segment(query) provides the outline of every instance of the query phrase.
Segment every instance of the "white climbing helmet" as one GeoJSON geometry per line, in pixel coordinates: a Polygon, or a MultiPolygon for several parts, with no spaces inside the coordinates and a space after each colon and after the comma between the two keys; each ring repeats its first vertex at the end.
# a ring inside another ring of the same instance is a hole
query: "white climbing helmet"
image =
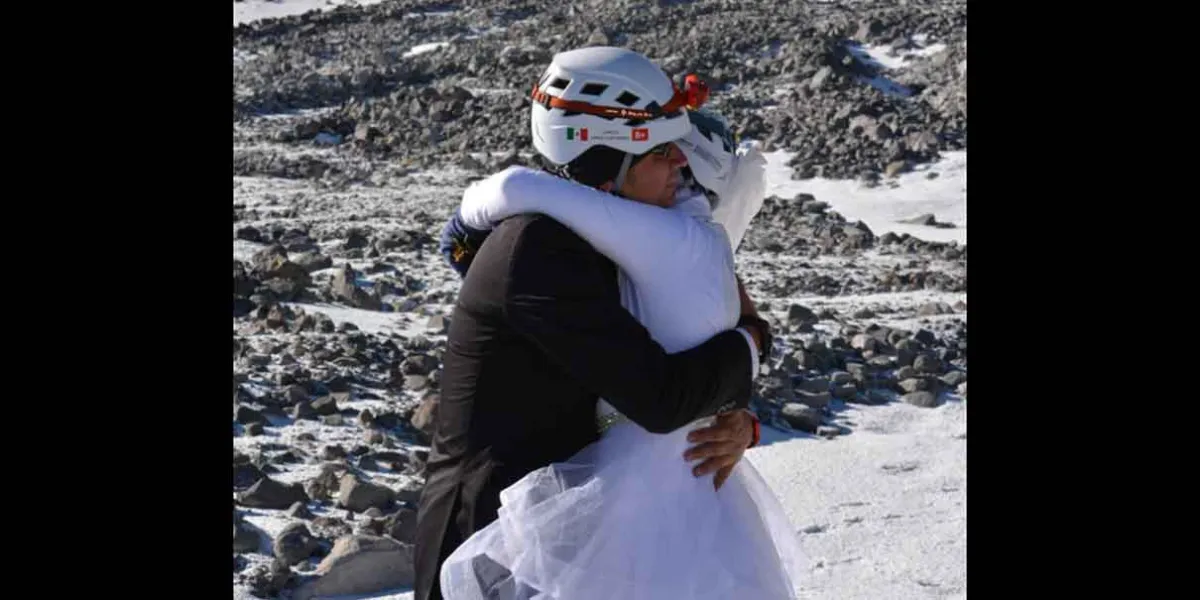
{"type": "Polygon", "coordinates": [[[531,124],[533,143],[538,153],[555,165],[565,165],[593,146],[606,146],[634,155],[640,155],[663,143],[677,141],[687,135],[692,127],[686,114],[687,94],[677,88],[659,66],[641,54],[619,47],[587,47],[557,54],[532,91],[531,124]]]}
{"type": "Polygon", "coordinates": [[[692,124],[692,130],[684,137],[675,142],[686,157],[688,162],[687,166],[697,184],[719,196],[724,196],[728,191],[728,185],[734,174],[738,160],[737,151],[737,143],[729,123],[723,116],[703,108],[689,110],[688,116],[692,124]]]}

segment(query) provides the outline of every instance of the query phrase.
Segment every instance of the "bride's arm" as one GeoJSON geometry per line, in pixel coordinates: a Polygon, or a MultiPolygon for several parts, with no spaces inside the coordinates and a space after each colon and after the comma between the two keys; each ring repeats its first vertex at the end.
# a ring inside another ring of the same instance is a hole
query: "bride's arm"
{"type": "Polygon", "coordinates": [[[737,250],[755,215],[761,210],[766,192],[765,169],[766,162],[757,145],[738,151],[738,161],[734,175],[728,186],[727,191],[716,203],[713,209],[713,218],[725,228],[729,236],[733,251],[737,250]]]}
{"type": "Polygon", "coordinates": [[[560,178],[552,174],[523,167],[513,167],[471,185],[464,193],[461,210],[465,224],[478,229],[489,229],[500,220],[518,214],[534,212],[545,214],[567,226],[616,263],[636,281],[652,277],[666,268],[678,269],[681,261],[703,256],[703,245],[712,243],[713,237],[705,235],[701,225],[684,213],[628,200],[560,178]]]}

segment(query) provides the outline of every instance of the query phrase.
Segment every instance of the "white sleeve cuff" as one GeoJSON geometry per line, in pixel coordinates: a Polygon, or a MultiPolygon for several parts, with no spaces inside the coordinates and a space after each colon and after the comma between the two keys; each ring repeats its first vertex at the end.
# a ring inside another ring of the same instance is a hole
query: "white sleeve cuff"
{"type": "Polygon", "coordinates": [[[746,340],[750,350],[752,362],[751,371],[751,379],[753,380],[759,375],[759,353],[756,345],[750,333],[745,329],[741,327],[736,329],[746,340]]]}

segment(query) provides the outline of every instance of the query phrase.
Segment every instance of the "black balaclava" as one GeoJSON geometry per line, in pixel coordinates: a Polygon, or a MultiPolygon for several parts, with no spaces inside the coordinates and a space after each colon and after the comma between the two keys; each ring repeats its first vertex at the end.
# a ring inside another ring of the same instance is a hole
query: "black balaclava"
{"type": "MultiPolygon", "coordinates": [[[[546,169],[559,175],[590,187],[597,187],[606,182],[612,181],[616,182],[620,173],[623,162],[629,155],[623,151],[609,147],[597,145],[590,148],[565,166],[559,167],[545,162],[546,169]]],[[[631,165],[636,162],[637,157],[632,157],[631,165]]],[[[614,189],[614,194],[619,191],[614,189]]]]}

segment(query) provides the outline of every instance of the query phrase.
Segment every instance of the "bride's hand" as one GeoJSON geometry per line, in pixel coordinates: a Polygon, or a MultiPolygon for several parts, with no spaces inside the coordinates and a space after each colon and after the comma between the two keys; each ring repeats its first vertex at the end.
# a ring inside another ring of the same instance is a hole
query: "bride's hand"
{"type": "Polygon", "coordinates": [[[747,411],[739,410],[718,415],[714,424],[708,427],[698,429],[689,433],[688,441],[699,445],[690,448],[684,455],[685,460],[690,461],[707,459],[693,469],[693,473],[697,478],[715,472],[714,488],[719,490],[754,439],[754,420],[747,411]]]}

